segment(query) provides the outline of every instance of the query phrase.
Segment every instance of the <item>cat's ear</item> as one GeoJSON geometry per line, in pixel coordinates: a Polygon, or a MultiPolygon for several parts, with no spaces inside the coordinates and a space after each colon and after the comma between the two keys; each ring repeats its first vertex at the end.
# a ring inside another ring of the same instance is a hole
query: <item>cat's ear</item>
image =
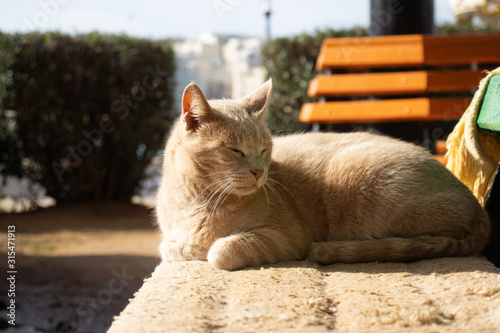
{"type": "Polygon", "coordinates": [[[210,119],[212,113],[211,108],[201,90],[195,83],[190,83],[185,89],[182,98],[182,114],[181,116],[186,126],[186,130],[196,130],[199,126],[201,122],[206,121],[210,119]]]}
{"type": "Polygon", "coordinates": [[[239,100],[244,104],[245,109],[250,113],[252,113],[258,116],[258,118],[262,118],[265,113],[266,113],[268,104],[271,96],[272,90],[272,79],[270,79],[267,81],[258,88],[246,96],[239,100]]]}

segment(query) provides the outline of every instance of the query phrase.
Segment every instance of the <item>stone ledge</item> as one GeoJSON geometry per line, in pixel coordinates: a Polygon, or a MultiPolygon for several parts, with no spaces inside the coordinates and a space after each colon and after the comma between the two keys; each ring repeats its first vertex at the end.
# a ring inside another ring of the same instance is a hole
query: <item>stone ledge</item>
{"type": "Polygon", "coordinates": [[[114,321],[108,332],[197,332],[214,331],[237,332],[319,332],[335,330],[343,332],[407,332],[496,332],[500,326],[500,270],[483,257],[472,256],[460,258],[441,258],[410,263],[384,263],[338,264],[323,267],[307,261],[288,262],[231,272],[215,270],[206,262],[185,262],[161,263],[124,310],[114,321]]]}

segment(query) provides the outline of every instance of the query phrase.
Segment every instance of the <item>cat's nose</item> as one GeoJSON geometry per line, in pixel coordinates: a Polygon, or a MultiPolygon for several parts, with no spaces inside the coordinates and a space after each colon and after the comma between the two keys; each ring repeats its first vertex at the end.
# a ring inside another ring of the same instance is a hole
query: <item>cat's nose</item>
{"type": "Polygon", "coordinates": [[[255,176],[256,180],[259,180],[263,173],[263,170],[261,169],[250,169],[251,173],[255,176]]]}

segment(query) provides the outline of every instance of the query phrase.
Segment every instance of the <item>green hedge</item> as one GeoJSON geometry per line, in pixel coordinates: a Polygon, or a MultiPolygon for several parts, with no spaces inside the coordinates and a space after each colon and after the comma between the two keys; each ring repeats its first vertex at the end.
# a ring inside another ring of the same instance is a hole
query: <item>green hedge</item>
{"type": "Polygon", "coordinates": [[[494,27],[483,25],[462,24],[450,23],[444,23],[436,26],[436,33],[443,35],[466,34],[491,33],[499,33],[500,31],[499,27],[494,27]]]}
{"type": "Polygon", "coordinates": [[[13,51],[12,58],[8,65],[9,78],[5,80],[3,107],[15,113],[15,130],[6,142],[18,142],[18,152],[12,151],[2,157],[0,169],[22,169],[23,173],[32,174],[59,203],[87,201],[129,201],[135,190],[151,157],[160,149],[173,118],[174,56],[170,43],[131,38],[124,36],[110,36],[93,33],[76,37],[60,34],[35,34],[11,36],[7,43],[13,51]],[[12,154],[22,156],[22,165],[15,165],[16,159],[8,159],[12,154]]]}
{"type": "MultiPolygon", "coordinates": [[[[14,58],[14,49],[15,41],[18,36],[0,33],[0,172],[11,175],[22,176],[22,171],[20,167],[23,156],[20,139],[17,134],[17,127],[15,119],[16,113],[12,111],[5,110],[3,106],[3,100],[6,94],[6,86],[11,83],[12,73],[9,68],[14,58]]],[[[0,184],[0,197],[1,191],[2,184],[0,184]]]]}
{"type": "MultiPolygon", "coordinates": [[[[315,64],[323,39],[327,38],[367,36],[367,28],[355,28],[346,30],[332,30],[318,31],[313,34],[304,34],[292,37],[277,38],[267,42],[263,49],[263,64],[269,77],[273,79],[273,96],[269,105],[268,120],[271,128],[274,132],[289,131],[302,131],[307,129],[307,125],[299,123],[298,116],[302,104],[315,100],[307,97],[307,88],[312,78],[319,74],[315,69],[315,64]]],[[[500,30],[481,26],[450,24],[440,24],[436,28],[438,34],[494,33],[500,30]]]]}

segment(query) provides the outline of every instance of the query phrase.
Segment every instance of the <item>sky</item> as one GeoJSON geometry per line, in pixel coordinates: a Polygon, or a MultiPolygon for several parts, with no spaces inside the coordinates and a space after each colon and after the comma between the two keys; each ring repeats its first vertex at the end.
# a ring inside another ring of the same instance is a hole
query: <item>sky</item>
{"type": "MultiPolygon", "coordinates": [[[[85,33],[96,30],[105,33],[124,33],[132,36],[158,39],[179,37],[193,39],[205,31],[221,34],[251,36],[263,36],[265,32],[265,21],[263,11],[265,0],[18,0],[14,1],[0,0],[0,31],[6,32],[49,31],[59,31],[72,34],[85,33]]],[[[270,0],[272,9],[271,22],[271,36],[289,36],[326,28],[349,28],[355,26],[369,26],[369,0],[270,0]]],[[[454,20],[449,5],[449,0],[435,0],[435,22],[449,22],[454,20]]]]}

